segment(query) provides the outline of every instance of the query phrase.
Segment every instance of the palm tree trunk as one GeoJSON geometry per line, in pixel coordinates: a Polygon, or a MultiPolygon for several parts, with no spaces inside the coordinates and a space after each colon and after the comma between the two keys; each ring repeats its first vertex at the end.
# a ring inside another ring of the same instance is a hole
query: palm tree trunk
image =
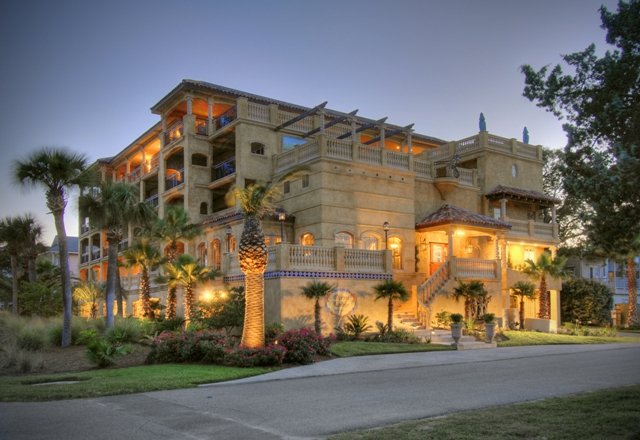
{"type": "Polygon", "coordinates": [[[319,298],[316,298],[315,305],[315,331],[319,336],[321,333],[321,309],[319,301],[319,298]]]}
{"type": "Polygon", "coordinates": [[[12,314],[18,314],[18,279],[19,275],[18,262],[17,255],[11,254],[10,257],[10,261],[12,277],[12,314]]]}
{"type": "Polygon", "coordinates": [[[520,302],[520,309],[519,313],[520,323],[520,330],[524,330],[525,310],[524,297],[521,297],[520,302]]]}
{"type": "Polygon", "coordinates": [[[106,328],[112,328],[114,324],[114,320],[113,307],[115,298],[118,266],[118,248],[119,240],[116,234],[110,233],[107,238],[108,244],[108,261],[107,275],[106,296],[105,300],[106,302],[106,328]]]}
{"type": "Polygon", "coordinates": [[[262,272],[249,272],[245,274],[245,317],[241,342],[241,345],[250,348],[261,348],[264,344],[264,280],[262,272]]]}
{"type": "Polygon", "coordinates": [[[540,281],[540,303],[539,318],[544,319],[550,319],[550,299],[547,290],[546,276],[543,274],[540,281]]]}
{"type": "Polygon", "coordinates": [[[194,318],[193,313],[194,315],[193,304],[193,287],[190,283],[185,286],[184,303],[184,310],[185,318],[187,325],[194,318]]]}
{"type": "Polygon", "coordinates": [[[393,331],[393,300],[391,296],[389,297],[388,306],[388,330],[389,332],[393,331]]]}
{"type": "Polygon", "coordinates": [[[64,200],[60,195],[61,200],[57,201],[61,209],[52,209],[51,205],[48,206],[51,210],[53,214],[57,233],[59,250],[63,299],[63,326],[61,342],[61,347],[66,347],[70,346],[72,341],[71,334],[72,306],[72,295],[71,282],[68,253],[68,244],[64,220],[64,200]]]}
{"type": "Polygon", "coordinates": [[[36,263],[36,259],[33,255],[29,255],[28,260],[28,278],[29,282],[33,282],[32,283],[37,281],[36,263]]]}
{"type": "Polygon", "coordinates": [[[120,274],[120,270],[116,270],[116,304],[117,308],[116,313],[119,317],[123,317],[124,315],[123,292],[120,274]]]}
{"type": "Polygon", "coordinates": [[[176,316],[177,297],[176,292],[176,287],[168,287],[167,302],[167,308],[166,319],[174,319],[176,316]]]}
{"type": "Polygon", "coordinates": [[[636,271],[636,266],[635,261],[633,255],[627,259],[627,276],[628,298],[627,323],[627,327],[637,325],[637,289],[635,273],[636,271]]]}
{"type": "Polygon", "coordinates": [[[152,318],[150,299],[150,290],[148,268],[143,268],[141,272],[140,283],[140,294],[143,307],[143,316],[147,318],[152,318]]]}

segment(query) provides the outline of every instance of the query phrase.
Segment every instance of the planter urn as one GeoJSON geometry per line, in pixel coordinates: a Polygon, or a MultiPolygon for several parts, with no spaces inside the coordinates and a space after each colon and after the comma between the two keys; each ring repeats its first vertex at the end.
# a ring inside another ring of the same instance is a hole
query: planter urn
{"type": "Polygon", "coordinates": [[[497,323],[494,322],[490,323],[485,323],[486,342],[488,343],[492,343],[495,336],[496,330],[496,324],[497,323]]]}
{"type": "Polygon", "coordinates": [[[451,334],[453,339],[456,344],[458,343],[462,335],[462,330],[465,324],[461,323],[452,323],[451,326],[451,334]]]}

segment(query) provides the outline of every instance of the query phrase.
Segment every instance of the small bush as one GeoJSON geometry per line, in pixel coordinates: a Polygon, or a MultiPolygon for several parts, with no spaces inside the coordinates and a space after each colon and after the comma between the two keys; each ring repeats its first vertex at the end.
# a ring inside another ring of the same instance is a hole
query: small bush
{"type": "Polygon", "coordinates": [[[450,315],[451,323],[458,324],[463,322],[463,315],[458,313],[453,313],[450,315]]]}
{"type": "Polygon", "coordinates": [[[241,347],[232,350],[228,350],[225,355],[225,363],[228,365],[240,367],[278,366],[282,364],[287,351],[285,347],[272,344],[260,349],[256,349],[241,347]]]}
{"type": "Polygon", "coordinates": [[[451,313],[447,311],[443,310],[435,314],[435,326],[438,328],[449,328],[451,321],[451,313]]]}
{"type": "Polygon", "coordinates": [[[482,317],[482,319],[484,322],[489,324],[494,322],[495,318],[495,314],[493,313],[485,313],[482,317]]]}
{"type": "Polygon", "coordinates": [[[330,345],[336,340],[335,336],[331,335],[326,338],[306,328],[301,328],[287,331],[280,336],[279,341],[280,345],[286,348],[286,352],[284,362],[288,363],[303,364],[313,363],[315,354],[324,356],[329,354],[330,345]]]}
{"type": "Polygon", "coordinates": [[[26,327],[18,334],[16,342],[19,348],[29,351],[37,351],[43,349],[47,344],[47,335],[39,328],[30,328],[26,327]]]}
{"type": "Polygon", "coordinates": [[[132,318],[116,319],[114,322],[114,326],[106,331],[106,337],[112,344],[136,343],[143,337],[143,321],[130,317],[132,318]]]}
{"type": "Polygon", "coordinates": [[[184,318],[178,317],[171,319],[159,319],[153,322],[153,327],[149,334],[157,333],[161,333],[165,331],[171,331],[169,332],[176,331],[182,329],[185,321],[184,318]]]}
{"type": "Polygon", "coordinates": [[[100,368],[108,367],[114,364],[117,357],[125,355],[131,352],[131,347],[128,345],[117,345],[103,338],[98,337],[87,343],[87,350],[86,354],[88,359],[93,363],[100,368]]]}
{"type": "Polygon", "coordinates": [[[178,333],[164,332],[153,339],[152,344],[152,350],[147,359],[148,363],[197,362],[217,363],[224,358],[225,349],[228,345],[227,339],[222,335],[210,330],[198,330],[178,333]]]}
{"type": "Polygon", "coordinates": [[[271,323],[265,327],[265,342],[267,346],[275,342],[280,335],[284,332],[284,326],[280,323],[271,323]]]}
{"type": "Polygon", "coordinates": [[[378,334],[368,340],[371,341],[380,342],[395,343],[404,343],[415,344],[420,342],[419,338],[417,337],[407,330],[403,329],[397,329],[390,332],[387,332],[383,334],[378,334]]]}
{"type": "MultiPolygon", "coordinates": [[[[51,321],[46,331],[50,344],[56,346],[60,346],[62,337],[62,330],[63,324],[62,317],[51,321]]],[[[73,318],[71,322],[71,342],[73,345],[77,345],[80,334],[85,329],[89,328],[89,324],[85,321],[79,318],[73,318]]]]}
{"type": "Polygon", "coordinates": [[[363,333],[371,329],[373,327],[368,324],[368,318],[364,315],[361,314],[357,315],[349,315],[347,318],[347,322],[343,326],[345,333],[354,339],[358,339],[363,333]]]}

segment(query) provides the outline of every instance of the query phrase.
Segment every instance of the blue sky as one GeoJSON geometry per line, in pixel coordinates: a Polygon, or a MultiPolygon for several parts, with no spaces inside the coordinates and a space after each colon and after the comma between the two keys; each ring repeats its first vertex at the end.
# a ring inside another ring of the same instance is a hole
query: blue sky
{"type": "MultiPolygon", "coordinates": [[[[488,131],[502,136],[520,138],[523,126],[530,130],[531,143],[557,148],[565,144],[560,122],[522,97],[523,79],[518,67],[526,63],[539,67],[560,62],[560,55],[581,50],[594,41],[602,52],[606,48],[597,9],[602,4],[615,11],[617,1],[572,0],[406,1],[325,0],[320,2],[247,0],[227,1],[6,1],[0,2],[0,146],[3,158],[0,165],[0,217],[32,212],[45,227],[45,242],[50,242],[56,233],[51,216],[46,214],[44,196],[39,189],[26,193],[11,182],[11,164],[41,146],[64,146],[87,155],[90,160],[116,154],[158,119],[148,109],[184,78],[203,80],[311,107],[326,100],[329,107],[346,112],[358,108],[362,116],[374,118],[389,117],[388,122],[400,125],[415,123],[415,131],[451,141],[477,133],[479,112],[485,112],[488,131]]],[[[71,199],[66,218],[68,235],[77,235],[77,206],[71,199]]]]}

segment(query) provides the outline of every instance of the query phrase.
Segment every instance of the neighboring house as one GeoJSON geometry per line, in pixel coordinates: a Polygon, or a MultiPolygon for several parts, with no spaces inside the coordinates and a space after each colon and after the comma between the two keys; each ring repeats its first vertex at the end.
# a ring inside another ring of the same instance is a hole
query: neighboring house
{"type": "MultiPolygon", "coordinates": [[[[304,175],[282,182],[282,196],[277,204],[286,214],[263,219],[270,260],[265,275],[266,323],[277,321],[291,327],[311,322],[312,304],[299,293],[302,286],[312,280],[325,280],[337,286],[324,303],[323,320],[327,332],[347,314],[364,313],[371,321],[386,321],[386,302],[374,302],[373,286],[388,278],[400,279],[412,293],[411,300],[398,306],[398,310],[415,316],[428,325],[439,310],[460,311],[464,307],[446,296],[460,280],[482,279],[493,296],[488,308],[509,325],[516,317],[508,287],[524,276],[514,269],[546,250],[554,252],[558,242],[554,199],[542,193],[542,148],[488,133],[483,119],[478,133],[461,140],[448,142],[412,131],[412,124],[402,126],[326,108],[324,104],[311,108],[199,81],[184,80],[151,108],[161,118],[115,157],[101,160],[94,165],[104,180],[125,181],[139,186],[140,198],[156,208],[160,217],[170,205],[184,206],[193,222],[202,223],[204,233],[182,247],[205,264],[223,270],[226,286],[243,282],[235,248],[244,223],[236,206],[228,207],[224,196],[234,186],[244,187],[258,181],[275,181],[303,164],[304,175]],[[548,213],[552,223],[542,222],[548,213]]],[[[86,219],[81,219],[81,278],[106,278],[106,241],[103,232],[90,229],[86,219]]],[[[120,276],[128,295],[127,313],[136,313],[137,276],[123,269],[120,276]]],[[[559,322],[559,282],[550,280],[553,326],[559,322]]],[[[535,317],[537,305],[533,301],[527,305],[527,317],[535,317]]],[[[155,285],[154,295],[164,300],[164,287],[155,285]]],[[[136,232],[132,230],[120,246],[124,250],[136,232]]],[[[222,288],[221,280],[206,289],[222,288]]]]}
{"type": "MultiPolygon", "coordinates": [[[[596,281],[608,287],[613,292],[614,308],[612,316],[615,320],[615,324],[621,324],[626,317],[626,307],[628,303],[628,295],[626,266],[624,262],[601,257],[570,257],[567,262],[566,267],[577,277],[596,281]]],[[[636,270],[636,286],[640,285],[640,269],[636,270]]],[[[636,267],[640,268],[640,257],[635,257],[636,267]]],[[[640,304],[640,297],[637,302],[640,304]]]]}
{"type": "MultiPolygon", "coordinates": [[[[68,236],[67,238],[67,242],[69,258],[69,269],[72,278],[79,278],[79,264],[80,262],[78,248],[78,237],[68,236]]],[[[60,258],[58,240],[58,236],[56,235],[53,240],[51,245],[47,251],[39,255],[39,257],[45,259],[50,262],[55,266],[60,266],[60,258]]]]}

